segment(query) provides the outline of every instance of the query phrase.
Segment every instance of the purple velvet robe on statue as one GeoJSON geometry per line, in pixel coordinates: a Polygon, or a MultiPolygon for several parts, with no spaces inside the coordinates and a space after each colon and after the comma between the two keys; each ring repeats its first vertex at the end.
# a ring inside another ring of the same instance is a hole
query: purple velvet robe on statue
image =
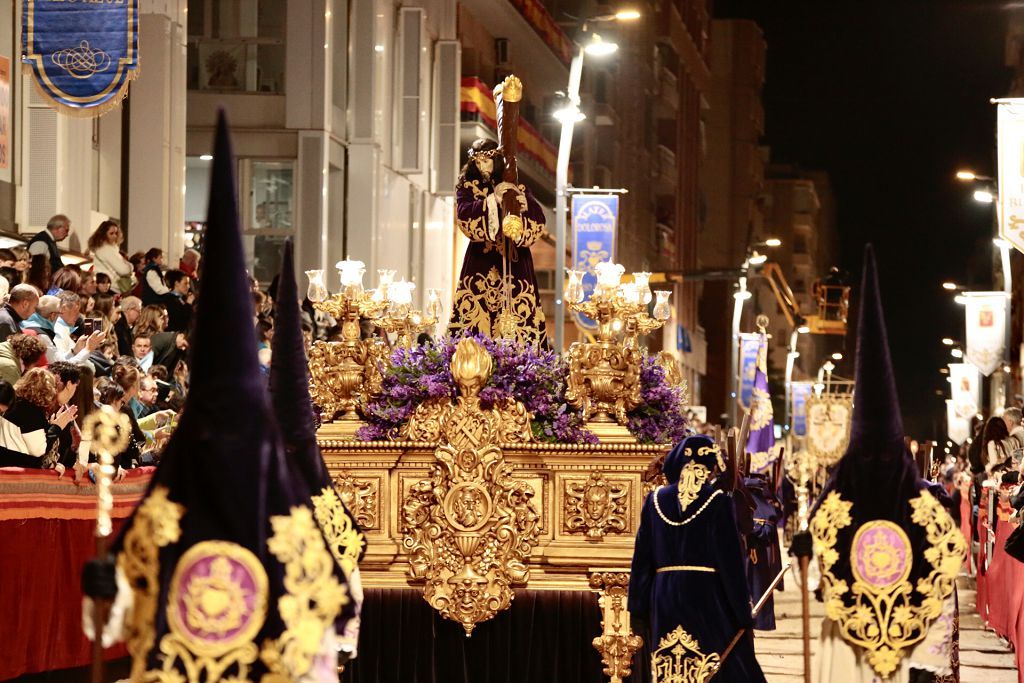
{"type": "Polygon", "coordinates": [[[546,346],[545,318],[541,307],[530,247],[544,230],[545,220],[542,209],[529,190],[522,186],[527,200],[527,207],[523,214],[523,234],[516,243],[502,234],[500,209],[490,181],[466,180],[458,187],[456,195],[458,228],[472,241],[467,249],[455,295],[449,329],[450,334],[479,333],[495,338],[505,336],[524,343],[546,346]],[[502,329],[512,331],[502,335],[502,329]]]}

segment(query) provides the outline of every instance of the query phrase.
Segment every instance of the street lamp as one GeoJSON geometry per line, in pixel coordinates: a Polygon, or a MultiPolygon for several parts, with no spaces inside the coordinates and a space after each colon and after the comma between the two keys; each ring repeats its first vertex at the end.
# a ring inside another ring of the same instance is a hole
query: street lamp
{"type": "Polygon", "coordinates": [[[954,282],[950,281],[946,281],[942,283],[943,290],[952,291],[957,291],[963,289],[954,282]]]}
{"type": "Polygon", "coordinates": [[[946,346],[953,346],[956,342],[951,338],[946,337],[941,340],[942,344],[946,346]]]}
{"type": "MultiPolygon", "coordinates": [[[[560,353],[564,346],[565,304],[564,300],[566,235],[567,229],[567,193],[569,160],[575,124],[583,120],[585,116],[580,110],[580,88],[584,58],[588,54],[595,57],[610,55],[619,48],[616,43],[605,40],[597,34],[592,34],[590,41],[584,45],[577,45],[578,49],[571,62],[566,96],[567,104],[554,114],[561,127],[556,167],[555,248],[555,309],[554,342],[555,350],[560,353]]],[[[640,18],[640,13],[634,9],[623,9],[616,13],[597,16],[582,22],[581,30],[586,33],[588,23],[608,23],[618,21],[632,21],[640,18]]]]}
{"type": "Polygon", "coordinates": [[[976,202],[990,204],[994,202],[996,198],[995,194],[989,190],[981,189],[973,191],[973,197],[976,202]]]}
{"type": "Polygon", "coordinates": [[[961,169],[956,172],[956,179],[966,182],[977,181],[993,181],[992,177],[977,174],[969,169],[961,169]]]}

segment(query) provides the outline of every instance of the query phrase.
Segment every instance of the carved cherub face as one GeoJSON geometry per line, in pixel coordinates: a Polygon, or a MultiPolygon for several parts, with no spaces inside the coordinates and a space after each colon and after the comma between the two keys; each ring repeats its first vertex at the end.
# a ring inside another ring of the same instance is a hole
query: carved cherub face
{"type": "Polygon", "coordinates": [[[587,492],[585,504],[585,508],[588,515],[592,520],[600,520],[604,514],[608,504],[609,496],[609,490],[604,486],[592,486],[587,492]]]}

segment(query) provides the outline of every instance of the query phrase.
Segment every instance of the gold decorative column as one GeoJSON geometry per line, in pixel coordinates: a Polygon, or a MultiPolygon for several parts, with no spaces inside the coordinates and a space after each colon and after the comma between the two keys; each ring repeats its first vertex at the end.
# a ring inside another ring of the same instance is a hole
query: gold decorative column
{"type": "Polygon", "coordinates": [[[602,634],[593,640],[593,645],[601,655],[604,667],[603,673],[610,677],[611,683],[620,683],[631,674],[631,661],[634,654],[643,644],[642,638],[631,632],[629,613],[627,609],[627,597],[630,573],[621,571],[593,572],[590,577],[590,588],[599,593],[599,605],[602,611],[602,634]]]}

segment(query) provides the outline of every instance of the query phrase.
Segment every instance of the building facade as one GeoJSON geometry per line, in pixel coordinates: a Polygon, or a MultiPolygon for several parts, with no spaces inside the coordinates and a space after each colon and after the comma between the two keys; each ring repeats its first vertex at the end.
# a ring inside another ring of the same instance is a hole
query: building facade
{"type": "MultiPolygon", "coordinates": [[[[712,76],[711,105],[708,115],[708,153],[704,184],[707,197],[707,220],[699,234],[699,266],[703,269],[737,269],[743,261],[748,247],[770,236],[765,230],[763,212],[765,150],[760,143],[765,129],[761,94],[765,77],[766,44],[760,29],[754,22],[746,20],[713,20],[710,64],[712,76]]],[[[736,352],[731,340],[731,316],[736,279],[703,280],[700,313],[707,335],[707,372],[703,397],[710,418],[716,419],[728,410],[729,395],[735,383],[730,379],[730,353],[736,352]]]]}

